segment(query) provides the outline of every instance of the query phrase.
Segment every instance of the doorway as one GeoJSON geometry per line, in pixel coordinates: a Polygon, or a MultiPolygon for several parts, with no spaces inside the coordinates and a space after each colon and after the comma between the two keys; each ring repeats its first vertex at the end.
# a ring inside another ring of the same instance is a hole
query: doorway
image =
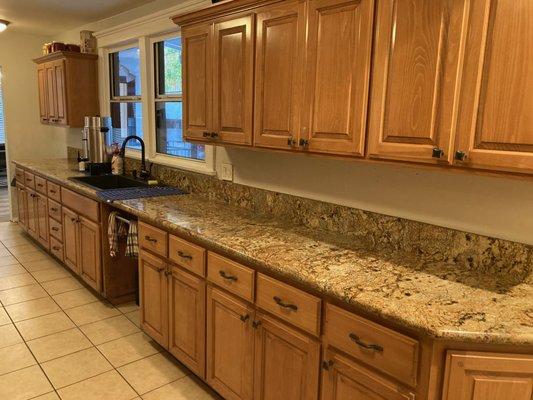
{"type": "Polygon", "coordinates": [[[10,202],[8,188],[7,166],[6,159],[5,134],[4,111],[3,100],[2,79],[3,79],[1,66],[0,69],[0,222],[10,221],[11,217],[10,210],[10,202]]]}

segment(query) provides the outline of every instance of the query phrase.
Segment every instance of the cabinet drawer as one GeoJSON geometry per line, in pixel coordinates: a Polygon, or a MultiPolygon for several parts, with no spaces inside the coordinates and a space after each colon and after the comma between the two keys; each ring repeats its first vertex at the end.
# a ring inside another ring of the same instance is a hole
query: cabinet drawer
{"type": "Polygon", "coordinates": [[[257,285],[257,305],[263,309],[273,314],[314,335],[318,336],[320,332],[320,320],[321,300],[314,296],[262,274],[258,274],[257,285]]]}
{"type": "Polygon", "coordinates": [[[142,222],[139,222],[139,229],[138,233],[139,237],[139,245],[143,248],[151,251],[163,257],[167,257],[167,252],[168,244],[167,233],[164,231],[142,222]]]}
{"type": "Polygon", "coordinates": [[[47,195],[47,182],[44,178],[37,176],[35,176],[35,187],[36,191],[44,195],[47,195]]]}
{"type": "Polygon", "coordinates": [[[63,261],[64,257],[63,252],[63,244],[55,238],[54,237],[50,237],[50,250],[52,254],[60,260],[63,261]]]}
{"type": "Polygon", "coordinates": [[[24,185],[25,185],[25,183],[24,170],[20,168],[17,167],[15,171],[15,175],[17,183],[24,185]]]}
{"type": "Polygon", "coordinates": [[[62,221],[62,215],[61,210],[62,212],[62,206],[58,203],[50,199],[48,199],[48,208],[49,216],[60,222],[62,221]]]}
{"type": "Polygon", "coordinates": [[[253,303],[254,295],[254,279],[255,271],[251,269],[214,253],[208,252],[208,280],[229,291],[253,303]]]}
{"type": "Polygon", "coordinates": [[[74,192],[63,187],[61,187],[61,197],[63,206],[64,206],[82,215],[95,222],[99,222],[99,203],[89,198],[74,192]]]}
{"type": "Polygon", "coordinates": [[[52,218],[49,218],[49,223],[50,235],[61,242],[63,242],[63,235],[62,224],[52,218]]]}
{"type": "Polygon", "coordinates": [[[168,258],[182,267],[200,276],[205,276],[205,255],[206,251],[201,247],[193,244],[177,237],[173,235],[169,235],[169,254],[168,258]]]}
{"type": "Polygon", "coordinates": [[[54,183],[48,181],[47,186],[47,194],[50,199],[52,199],[57,202],[60,202],[61,200],[60,186],[54,183]]]}
{"type": "Polygon", "coordinates": [[[325,335],[329,344],[364,362],[372,367],[382,371],[412,386],[416,386],[418,358],[418,342],[408,337],[377,324],[364,319],[338,307],[326,304],[325,335]]]}
{"type": "Polygon", "coordinates": [[[32,189],[35,189],[35,175],[26,171],[24,173],[24,185],[32,189]]]}

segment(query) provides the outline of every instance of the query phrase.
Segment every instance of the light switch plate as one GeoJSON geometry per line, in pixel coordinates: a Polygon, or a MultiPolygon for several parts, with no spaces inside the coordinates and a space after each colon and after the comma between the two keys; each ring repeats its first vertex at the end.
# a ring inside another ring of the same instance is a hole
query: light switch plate
{"type": "Polygon", "coordinates": [[[233,165],[229,163],[223,163],[222,166],[221,179],[227,181],[233,181],[233,165]]]}

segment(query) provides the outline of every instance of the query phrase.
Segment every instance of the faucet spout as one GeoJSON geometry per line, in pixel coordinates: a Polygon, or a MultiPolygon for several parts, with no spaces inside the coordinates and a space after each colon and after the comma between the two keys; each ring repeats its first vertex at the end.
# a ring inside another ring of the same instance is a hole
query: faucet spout
{"type": "Polygon", "coordinates": [[[141,147],[141,168],[140,175],[142,178],[146,178],[150,175],[146,168],[145,151],[145,144],[142,138],[136,135],[130,135],[124,139],[120,152],[120,156],[124,158],[127,143],[131,140],[135,140],[135,139],[140,143],[141,147]]]}

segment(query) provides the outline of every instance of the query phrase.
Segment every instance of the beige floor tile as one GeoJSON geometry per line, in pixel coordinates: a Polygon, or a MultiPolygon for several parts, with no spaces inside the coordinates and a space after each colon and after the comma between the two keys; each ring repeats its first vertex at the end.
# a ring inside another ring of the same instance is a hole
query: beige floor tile
{"type": "Polygon", "coordinates": [[[23,400],[30,399],[49,392],[53,390],[51,385],[40,368],[36,365],[4,375],[0,378],[0,399],[19,400],[23,400]]]}
{"type": "Polygon", "coordinates": [[[30,399],[33,400],[60,400],[59,396],[54,392],[51,392],[46,394],[30,399]]]}
{"type": "Polygon", "coordinates": [[[129,335],[139,332],[139,330],[132,322],[122,315],[118,315],[118,316],[106,319],[85,325],[79,327],[93,344],[97,345],[129,335]]]}
{"type": "Polygon", "coordinates": [[[90,303],[77,307],[65,310],[65,311],[74,322],[78,325],[82,325],[97,321],[114,316],[119,315],[121,313],[113,306],[109,303],[100,301],[98,302],[90,303]]]}
{"type": "Polygon", "coordinates": [[[24,342],[21,337],[13,324],[9,324],[0,326],[0,348],[1,348],[24,342]]]}
{"type": "Polygon", "coordinates": [[[28,273],[23,273],[25,274],[21,274],[9,276],[5,276],[0,278],[0,290],[5,290],[9,289],[28,285],[36,283],[35,279],[28,273]]]}
{"type": "Polygon", "coordinates": [[[6,246],[9,250],[9,248],[23,244],[32,244],[33,242],[29,239],[23,235],[16,235],[16,234],[6,238],[1,239],[2,244],[6,246]]]}
{"type": "Polygon", "coordinates": [[[111,365],[100,353],[95,347],[84,350],[50,361],[43,363],[42,367],[48,377],[56,389],[64,387],[92,377],[113,369],[111,365]]]}
{"type": "Polygon", "coordinates": [[[42,298],[15,304],[4,307],[14,322],[18,322],[24,320],[29,319],[59,311],[60,311],[59,306],[49,297],[42,298]]]}
{"type": "Polygon", "coordinates": [[[8,256],[12,255],[11,254],[8,249],[3,246],[1,246],[0,249],[0,257],[8,256]]]}
{"type": "Polygon", "coordinates": [[[38,284],[34,284],[11,289],[0,291],[0,300],[5,306],[26,301],[32,300],[49,296],[47,292],[38,284]]]}
{"type": "Polygon", "coordinates": [[[143,400],[221,400],[223,399],[197,378],[192,376],[187,376],[152,391],[142,396],[143,400]]]}
{"type": "Polygon", "coordinates": [[[61,332],[26,342],[39,363],[47,361],[91,347],[93,346],[78,329],[73,329],[61,332]]]}
{"type": "Polygon", "coordinates": [[[129,320],[133,322],[136,326],[140,328],[140,314],[139,310],[131,312],[130,312],[124,315],[129,319],[129,320]]]}
{"type": "Polygon", "coordinates": [[[67,277],[69,278],[65,278],[52,281],[44,282],[42,284],[43,288],[51,295],[54,295],[72,290],[82,287],[82,284],[76,279],[72,277],[67,277]]]}
{"type": "Polygon", "coordinates": [[[0,349],[0,375],[28,367],[36,364],[36,361],[27,347],[25,343],[20,343],[11,346],[5,347],[0,349]]]}
{"type": "Polygon", "coordinates": [[[26,244],[21,244],[13,246],[9,248],[9,252],[16,257],[22,254],[25,254],[41,250],[40,247],[34,244],[30,243],[24,243],[26,244]]]}
{"type": "Polygon", "coordinates": [[[41,250],[36,250],[38,251],[34,251],[18,255],[16,257],[19,262],[24,264],[24,262],[41,260],[48,259],[51,257],[43,251],[41,250]]]}
{"type": "Polygon", "coordinates": [[[3,256],[5,257],[0,257],[0,266],[4,266],[11,265],[19,264],[19,262],[15,257],[11,256],[3,256]]]}
{"type": "Polygon", "coordinates": [[[135,392],[117,372],[113,370],[89,379],[58,390],[60,397],[64,400],[128,400],[133,399],[138,396],[135,392]]]}
{"type": "Polygon", "coordinates": [[[157,353],[162,350],[158,344],[146,335],[141,333],[131,335],[97,346],[98,348],[111,363],[116,367],[135,361],[157,353]]]}
{"type": "Polygon", "coordinates": [[[0,326],[11,323],[11,321],[7,313],[4,308],[5,307],[0,306],[0,326]]]}
{"type": "Polygon", "coordinates": [[[187,370],[165,354],[158,353],[154,355],[137,361],[118,368],[119,372],[137,392],[141,395],[187,375],[187,370]]]}
{"type": "Polygon", "coordinates": [[[27,271],[19,264],[16,264],[12,265],[4,266],[0,267],[0,277],[15,275],[27,273],[27,271]]]}
{"type": "Polygon", "coordinates": [[[63,266],[57,262],[50,258],[49,258],[41,260],[24,262],[23,265],[29,272],[31,272],[48,269],[56,267],[61,268],[63,268],[63,266]]]}
{"type": "Polygon", "coordinates": [[[58,267],[53,267],[55,268],[46,269],[32,272],[33,277],[39,282],[45,282],[73,276],[64,268],[58,267]]]}
{"type": "Polygon", "coordinates": [[[116,306],[116,308],[120,311],[125,314],[135,311],[139,310],[139,306],[134,302],[127,302],[129,303],[124,303],[116,306]]]}
{"type": "Polygon", "coordinates": [[[99,297],[86,288],[78,289],[62,293],[52,296],[54,300],[58,303],[61,308],[66,309],[72,308],[87,304],[101,300],[99,298],[99,297]]]}
{"type": "Polygon", "coordinates": [[[23,338],[27,341],[74,328],[75,326],[64,312],[62,311],[15,323],[16,326],[23,338]]]}

